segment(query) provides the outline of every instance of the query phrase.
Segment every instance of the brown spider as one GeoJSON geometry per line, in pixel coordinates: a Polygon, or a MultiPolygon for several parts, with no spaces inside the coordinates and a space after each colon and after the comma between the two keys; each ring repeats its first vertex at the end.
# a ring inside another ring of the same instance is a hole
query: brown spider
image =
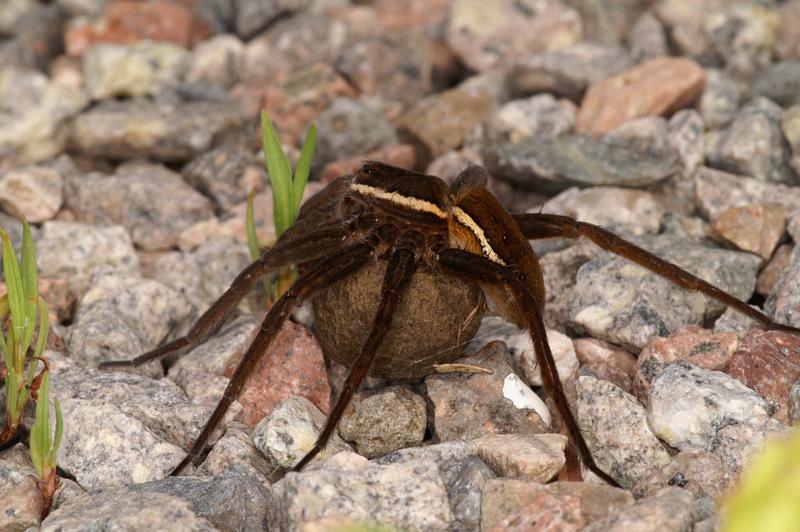
{"type": "Polygon", "coordinates": [[[366,162],[354,175],[338,178],[305,204],[295,225],[270,249],[238,275],[228,290],[207,310],[186,335],[129,361],[106,362],[100,367],[138,366],[183,348],[198,345],[215,333],[243,296],[268,272],[294,263],[302,272],[291,288],[272,307],[231,378],[222,398],[186,458],[175,468],[176,473],[190,463],[197,462],[211,434],[239,393],[255,366],[293,309],[314,293],[354,274],[376,261],[386,261],[380,300],[368,337],[352,361],[345,384],[312,450],[294,468],[300,470],[326,445],[351,398],[372,368],[387,367],[385,350],[379,349],[392,324],[396,309],[417,269],[456,277],[479,287],[504,318],[529,330],[546,390],[552,397],[583,463],[607,481],[617,484],[595,465],[568,405],[548,343],[542,313],[545,299],[543,275],[528,240],[557,237],[587,238],[604,249],[624,257],[668,279],[683,288],[700,291],[759,321],[768,328],[800,333],[800,329],[780,324],[720,289],[600,227],[560,215],[542,214],[509,214],[486,188],[487,172],[477,165],[464,170],[450,187],[439,178],[375,162],[366,162]]]}

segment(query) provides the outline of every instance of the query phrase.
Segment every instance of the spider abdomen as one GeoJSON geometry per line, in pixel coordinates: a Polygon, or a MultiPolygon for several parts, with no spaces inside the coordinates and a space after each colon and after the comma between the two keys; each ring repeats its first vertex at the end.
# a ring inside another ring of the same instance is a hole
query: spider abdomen
{"type": "MultiPolygon", "coordinates": [[[[478,286],[420,266],[414,275],[395,312],[390,329],[375,358],[371,372],[373,376],[400,380],[421,378],[431,373],[434,364],[449,362],[461,355],[464,346],[476,332],[483,313],[483,295],[478,286]]],[[[369,264],[356,273],[317,293],[314,298],[315,332],[326,355],[349,368],[361,351],[374,319],[379,300],[386,264],[385,260],[377,260],[369,264]]]]}

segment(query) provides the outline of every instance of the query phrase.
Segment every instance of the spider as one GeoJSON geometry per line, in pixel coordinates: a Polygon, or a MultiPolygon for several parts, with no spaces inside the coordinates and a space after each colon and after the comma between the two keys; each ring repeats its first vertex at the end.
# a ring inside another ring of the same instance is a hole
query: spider
{"type": "Polygon", "coordinates": [[[486,188],[488,173],[480,166],[470,166],[450,186],[436,177],[368,160],[354,175],[340,177],[303,205],[297,222],[267,251],[238,275],[226,292],[200,317],[187,334],[129,361],[106,362],[101,367],[139,366],[178,350],[200,344],[216,332],[241,299],[263,275],[294,263],[301,273],[295,282],[267,313],[258,332],[234,372],[223,395],[192,448],[173,473],[179,472],[190,463],[197,464],[210,436],[294,308],[311,295],[381,260],[386,263],[378,305],[368,336],[352,361],[344,386],[312,449],[294,467],[299,471],[325,447],[351,399],[373,366],[386,366],[385,353],[380,348],[394,320],[403,320],[403,314],[394,316],[399,303],[417,270],[455,277],[473,286],[477,285],[505,319],[529,331],[546,388],[566,426],[571,444],[567,455],[576,453],[590,470],[616,486],[616,482],[595,465],[565,397],[548,343],[542,314],[545,299],[543,274],[528,240],[556,237],[587,238],[605,250],[626,258],[684,288],[699,291],[729,305],[769,328],[800,333],[800,329],[776,323],[764,314],[709,283],[602,228],[561,215],[545,214],[509,214],[486,188]]]}

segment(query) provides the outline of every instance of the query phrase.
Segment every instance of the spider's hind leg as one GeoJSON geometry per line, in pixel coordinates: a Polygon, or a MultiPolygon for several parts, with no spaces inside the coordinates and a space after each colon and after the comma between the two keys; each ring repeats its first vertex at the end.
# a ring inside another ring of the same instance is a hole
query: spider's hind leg
{"type": "Polygon", "coordinates": [[[593,224],[578,221],[570,217],[561,215],[528,213],[530,214],[513,214],[514,220],[518,223],[525,237],[533,239],[561,237],[566,238],[586,238],[601,248],[614,254],[625,258],[667,279],[682,288],[700,292],[721,302],[757,321],[770,330],[779,330],[796,334],[800,334],[799,328],[777,323],[768,316],[723,290],[703,280],[682,268],[651,253],[605,229],[593,224]]]}

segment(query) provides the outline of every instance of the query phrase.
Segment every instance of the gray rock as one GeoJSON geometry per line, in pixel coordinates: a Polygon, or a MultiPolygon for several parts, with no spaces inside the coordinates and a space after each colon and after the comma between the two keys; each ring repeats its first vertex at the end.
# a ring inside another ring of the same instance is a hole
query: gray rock
{"type": "Polygon", "coordinates": [[[517,408],[504,394],[503,390],[507,376],[515,375],[509,353],[501,342],[492,342],[475,355],[460,359],[459,363],[474,365],[491,370],[493,374],[479,373],[462,373],[434,374],[427,377],[425,383],[428,396],[433,405],[433,431],[440,441],[459,439],[473,439],[487,434],[504,433],[534,434],[548,431],[547,427],[536,412],[529,408],[517,408]]]}
{"type": "Polygon", "coordinates": [[[250,467],[265,478],[274,474],[275,470],[253,444],[250,433],[251,429],[241,423],[231,422],[223,435],[215,444],[201,465],[197,468],[197,474],[205,476],[216,476],[231,468],[250,467]]]}
{"type": "Polygon", "coordinates": [[[800,274],[800,246],[795,246],[791,256],[789,265],[783,272],[774,286],[765,303],[765,311],[777,322],[800,327],[800,287],[798,287],[797,279],[800,274]]]}
{"type": "Polygon", "coordinates": [[[18,443],[12,447],[0,452],[0,529],[11,531],[20,531],[39,526],[43,503],[43,499],[36,481],[36,473],[30,458],[28,449],[22,444],[18,443]]]}
{"type": "Polygon", "coordinates": [[[539,434],[531,435],[509,434],[490,434],[469,442],[476,449],[477,455],[501,477],[509,477],[535,481],[544,483],[552,479],[564,466],[566,459],[564,452],[567,444],[567,437],[561,434],[539,434]]]}
{"type": "Polygon", "coordinates": [[[718,456],[724,466],[730,471],[735,474],[741,473],[750,462],[753,456],[762,449],[768,439],[779,438],[785,438],[792,430],[774,418],[766,418],[761,416],[743,423],[722,426],[710,443],[708,451],[718,456]]]}
{"type": "Polygon", "coordinates": [[[756,325],[753,319],[729,307],[725,311],[714,323],[714,331],[728,331],[736,333],[739,338],[756,325]]]}
{"type": "Polygon", "coordinates": [[[40,236],[36,243],[37,247],[37,263],[42,277],[59,277],[68,279],[71,291],[79,297],[86,291],[94,268],[101,266],[109,266],[124,274],[137,275],[139,270],[139,260],[136,254],[128,232],[122,226],[116,225],[101,227],[73,222],[49,221],[44,223],[40,236]]]}
{"type": "Polygon", "coordinates": [[[640,532],[660,530],[669,531],[688,531],[694,521],[693,508],[693,496],[689,491],[674,487],[668,487],[655,495],[641,499],[631,506],[623,509],[606,518],[593,522],[581,530],[588,532],[640,532]]]}
{"type": "Polygon", "coordinates": [[[669,49],[666,32],[664,26],[655,14],[650,11],[646,11],[639,17],[631,28],[628,37],[628,42],[632,58],[637,64],[653,58],[669,55],[669,49]]]}
{"type": "Polygon", "coordinates": [[[147,493],[158,493],[179,498],[189,503],[190,508],[198,518],[206,519],[219,531],[260,530],[267,529],[266,510],[269,493],[262,476],[245,467],[235,466],[227,469],[212,479],[192,477],[169,477],[165,479],[131,486],[115,490],[120,500],[125,500],[128,496],[147,493]]]}
{"type": "Polygon", "coordinates": [[[211,148],[219,137],[241,126],[242,118],[237,110],[227,103],[198,101],[173,103],[138,100],[105,102],[78,116],[72,123],[69,143],[72,150],[88,156],[117,159],[147,158],[159,161],[175,163],[188,161],[211,148]]]}
{"type": "Polygon", "coordinates": [[[698,112],[692,109],[684,109],[674,114],[668,122],[668,137],[669,143],[678,154],[684,174],[688,176],[694,175],[695,170],[704,162],[704,126],[702,117],[698,112]]]}
{"type": "MultiPolygon", "coordinates": [[[[326,420],[326,416],[310,401],[303,397],[291,396],[282,402],[268,415],[262,419],[254,429],[252,437],[255,445],[273,466],[283,469],[293,468],[311,450],[326,420]]],[[[350,448],[335,431],[325,449],[318,454],[312,462],[317,463],[341,451],[349,451],[350,448]]]]}
{"type": "Polygon", "coordinates": [[[235,0],[235,28],[238,35],[244,39],[249,39],[265,28],[272,22],[280,17],[293,15],[299,11],[305,9],[311,4],[311,0],[271,0],[256,2],[250,2],[246,0],[235,0]]]}
{"type": "Polygon", "coordinates": [[[800,419],[800,380],[791,387],[790,392],[790,418],[793,426],[798,424],[798,422],[800,419]]]}
{"type": "MultiPolygon", "coordinates": [[[[688,292],[660,276],[617,256],[603,255],[583,265],[578,272],[571,302],[569,306],[570,325],[580,331],[586,331],[595,337],[638,350],[645,346],[652,337],[666,335],[685,325],[700,324],[706,319],[721,314],[725,306],[697,292],[688,292]]],[[[757,271],[761,264],[761,259],[751,254],[712,248],[664,234],[640,243],[652,253],[674,263],[743,300],[747,300],[754,290],[757,271]]]]}
{"type": "Polygon", "coordinates": [[[752,95],[766,97],[780,105],[786,107],[800,102],[800,61],[788,60],[769,65],[758,73],[753,79],[750,90],[752,95]]]}
{"type": "Polygon", "coordinates": [[[74,498],[50,514],[42,524],[41,530],[51,532],[66,530],[146,530],[209,532],[217,530],[209,521],[196,515],[191,509],[190,503],[178,497],[160,493],[127,493],[124,502],[117,491],[108,491],[100,494],[86,495],[74,498]]]}
{"type": "Polygon", "coordinates": [[[168,42],[157,42],[145,40],[130,44],[98,43],[88,48],[82,57],[82,65],[87,93],[95,100],[102,100],[117,97],[155,95],[167,89],[175,87],[183,80],[191,63],[191,54],[184,48],[168,42]]]}
{"type": "Polygon", "coordinates": [[[542,94],[523,99],[510,101],[493,112],[488,121],[486,134],[492,142],[505,142],[516,143],[527,138],[540,135],[554,137],[571,131],[574,127],[576,116],[576,108],[567,104],[557,101],[551,94],[542,94]]]}
{"type": "Polygon", "coordinates": [[[7,158],[16,159],[25,162],[38,162],[52,157],[64,150],[66,125],[69,118],[80,112],[89,103],[86,95],[80,90],[50,82],[45,75],[37,71],[18,68],[7,68],[0,71],[0,160],[7,158]]]}
{"type": "Polygon", "coordinates": [[[230,361],[238,353],[242,353],[251,343],[255,329],[260,322],[257,318],[247,315],[237,317],[227,324],[223,325],[220,330],[205,342],[191,349],[179,358],[169,369],[169,375],[177,374],[181,370],[192,368],[199,368],[216,375],[223,375],[230,361]]]}
{"type": "Polygon", "coordinates": [[[623,232],[627,234],[640,235],[647,233],[658,233],[660,226],[660,222],[665,210],[657,198],[650,192],[617,187],[593,187],[582,189],[574,187],[564,191],[546,202],[541,209],[542,213],[558,214],[570,216],[579,220],[601,226],[615,232],[623,232]]]}
{"type": "Polygon", "coordinates": [[[466,462],[460,475],[454,483],[448,487],[448,495],[450,503],[452,518],[452,529],[459,530],[479,530],[481,513],[481,501],[483,488],[488,480],[495,478],[495,473],[483,461],[476,457],[470,457],[466,462]]]}
{"type": "MultiPolygon", "coordinates": [[[[101,362],[112,360],[130,359],[162,343],[175,326],[191,313],[191,305],[176,291],[156,281],[123,274],[105,267],[95,271],[88,290],[80,301],[74,323],[69,329],[69,338],[67,342],[67,353],[81,366],[94,368],[101,362]]],[[[145,367],[146,374],[157,377],[162,374],[160,364],[151,364],[145,367]]]]}
{"type": "Polygon", "coordinates": [[[373,462],[382,465],[416,463],[422,460],[434,462],[446,487],[450,490],[461,477],[469,461],[475,458],[476,450],[472,444],[461,440],[457,440],[431,445],[401,449],[377,459],[373,462]]]}
{"type": "Polygon", "coordinates": [[[712,166],[728,171],[747,175],[768,183],[778,183],[797,184],[797,176],[789,164],[790,150],[781,130],[781,109],[768,99],[759,97],[748,102],[737,114],[731,125],[720,133],[708,155],[709,161],[712,166]]]}
{"type": "Polygon", "coordinates": [[[598,247],[588,242],[579,241],[570,246],[571,241],[567,241],[569,245],[565,249],[549,252],[539,259],[545,282],[545,308],[544,317],[548,326],[560,331],[567,331],[567,322],[570,320],[569,309],[572,302],[577,273],[582,265],[594,258],[605,254],[598,247]]]}
{"type": "Polygon", "coordinates": [[[101,15],[108,1],[109,0],[57,0],[56,4],[72,16],[80,15],[97,16],[101,15]]]}
{"type": "Polygon", "coordinates": [[[267,175],[263,159],[246,150],[243,146],[235,144],[226,144],[200,155],[183,168],[181,174],[186,181],[199,191],[213,200],[217,208],[225,212],[231,212],[236,205],[246,201],[248,193],[252,190],[261,190],[265,188],[267,181],[267,175]]]}
{"type": "Polygon", "coordinates": [[[53,218],[58,212],[61,207],[63,199],[63,179],[61,174],[54,169],[40,166],[18,168],[0,173],[0,208],[17,218],[24,218],[30,223],[40,223],[53,218]]]}
{"type": "Polygon", "coordinates": [[[752,203],[777,203],[784,206],[791,212],[800,210],[800,196],[796,192],[796,187],[768,183],[752,178],[739,176],[701,166],[695,174],[696,191],[700,212],[708,219],[715,219],[721,212],[730,208],[743,206],[752,203]]]}
{"type": "Polygon", "coordinates": [[[724,467],[719,457],[708,452],[695,449],[683,451],[672,457],[670,463],[664,467],[655,471],[648,477],[643,479],[634,487],[633,492],[637,499],[657,494],[661,490],[668,486],[683,488],[691,492],[697,497],[709,496],[715,499],[723,498],[733,486],[735,479],[734,475],[724,467]]]}
{"type": "Polygon", "coordinates": [[[318,133],[314,159],[316,165],[321,166],[327,163],[338,159],[365,154],[398,141],[393,128],[382,114],[357,101],[347,98],[338,98],[319,116],[316,122],[318,133]]]}
{"type": "Polygon", "coordinates": [[[543,92],[576,100],[580,98],[585,90],[590,84],[604,80],[632,66],[633,62],[624,49],[618,46],[598,44],[584,41],[570,46],[526,56],[510,62],[508,76],[509,89],[513,95],[526,95],[543,92]]]}
{"type": "Polygon", "coordinates": [[[197,222],[214,216],[209,200],[192,188],[177,174],[163,166],[141,163],[132,163],[120,166],[112,177],[95,173],[68,180],[66,204],[76,215],[77,220],[102,225],[119,223],[128,229],[135,244],[146,250],[168,249],[176,245],[181,232],[197,222]]]}
{"type": "Polygon", "coordinates": [[[243,75],[244,65],[245,44],[234,35],[224,34],[215,35],[209,39],[198,43],[192,50],[192,59],[191,66],[186,76],[186,80],[190,82],[213,82],[227,88],[235,84],[243,75]]]}
{"type": "Polygon", "coordinates": [[[741,92],[735,80],[722,70],[708,69],[705,87],[699,103],[699,110],[707,129],[716,129],[728,126],[735,119],[741,100],[741,92]]]}
{"type": "Polygon", "coordinates": [[[537,137],[515,144],[502,144],[489,148],[484,154],[487,169],[496,177],[527,188],[550,192],[559,191],[572,186],[585,186],[612,185],[634,187],[650,185],[669,177],[677,170],[677,156],[672,150],[660,151],[641,151],[631,147],[626,141],[607,136],[601,139],[595,139],[584,135],[575,134],[555,138],[537,137]]]}
{"type": "Polygon", "coordinates": [[[354,443],[358,453],[368,458],[373,458],[384,455],[404,447],[419,445],[424,438],[427,420],[425,400],[407,388],[399,386],[392,386],[376,391],[360,392],[355,395],[345,412],[338,427],[339,433],[343,439],[354,443]]]}
{"type": "Polygon", "coordinates": [[[418,460],[405,463],[382,465],[370,463],[355,454],[341,453],[326,462],[324,466],[316,470],[289,474],[272,486],[272,494],[267,509],[270,528],[291,531],[301,530],[304,524],[327,516],[344,515],[357,522],[390,526],[405,530],[424,531],[447,530],[451,517],[446,490],[435,463],[429,460],[418,460]]]}
{"type": "MultiPolygon", "coordinates": [[[[700,18],[705,36],[715,52],[721,56],[726,67],[735,77],[747,79],[766,66],[770,64],[775,53],[775,29],[780,16],[775,5],[760,5],[752,3],[731,3],[722,8],[713,9],[707,16],[700,18]]],[[[693,18],[698,18],[696,13],[692,13],[693,18]]]]}
{"type": "Polygon", "coordinates": [[[759,395],[739,381],[722,372],[706,370],[681,361],[667,366],[651,383],[648,415],[653,431],[668,444],[682,450],[694,448],[709,449],[718,431],[729,425],[763,423],[768,416],[766,403],[759,395]]]}
{"type": "Polygon", "coordinates": [[[181,293],[197,308],[198,312],[203,311],[221,296],[235,278],[251,261],[246,245],[222,237],[203,242],[197,249],[189,253],[173,252],[162,254],[155,262],[152,273],[153,278],[181,293]]]}
{"type": "Polygon", "coordinates": [[[623,142],[629,147],[636,150],[646,152],[652,151],[657,153],[662,152],[669,151],[671,147],[668,142],[667,125],[666,119],[660,116],[643,116],[638,118],[633,118],[614,128],[607,133],[611,140],[618,140],[623,142]]]}
{"type": "Polygon", "coordinates": [[[577,420],[581,431],[598,466],[605,471],[623,487],[629,488],[670,462],[670,457],[651,430],[644,407],[632,396],[610,382],[587,376],[579,376],[577,384],[578,405],[577,420]]]}

